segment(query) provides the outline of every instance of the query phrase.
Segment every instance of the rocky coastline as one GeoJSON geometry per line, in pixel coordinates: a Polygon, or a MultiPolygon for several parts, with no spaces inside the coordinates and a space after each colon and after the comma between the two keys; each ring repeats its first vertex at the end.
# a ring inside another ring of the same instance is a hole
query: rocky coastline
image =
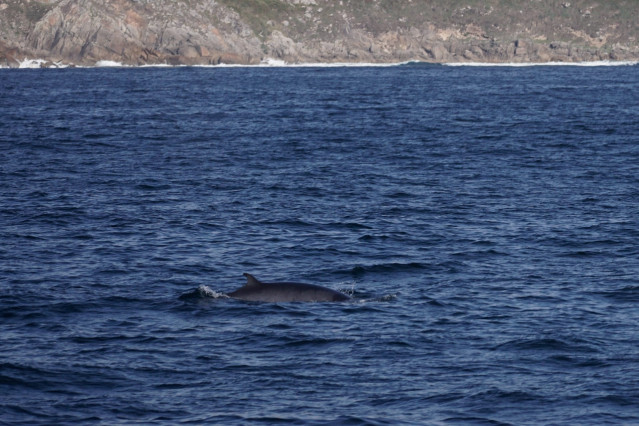
{"type": "Polygon", "coordinates": [[[415,61],[439,63],[463,62],[516,63],[606,61],[639,60],[639,27],[634,19],[639,13],[639,4],[635,1],[612,1],[608,2],[539,0],[517,1],[496,0],[451,2],[446,0],[357,0],[347,1],[307,0],[0,0],[0,67],[16,67],[27,58],[41,59],[42,66],[69,65],[93,66],[100,61],[112,61],[128,65],[185,65],[258,64],[269,58],[292,63],[389,63],[415,61]]]}

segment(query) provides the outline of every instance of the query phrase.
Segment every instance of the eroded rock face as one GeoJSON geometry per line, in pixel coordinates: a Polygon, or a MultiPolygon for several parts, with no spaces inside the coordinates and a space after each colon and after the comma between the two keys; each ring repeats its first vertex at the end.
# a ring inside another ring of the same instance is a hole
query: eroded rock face
{"type": "Polygon", "coordinates": [[[254,0],[0,0],[0,65],[13,66],[26,57],[44,59],[49,61],[91,65],[103,59],[132,65],[169,63],[178,64],[258,63],[268,57],[292,62],[397,62],[413,60],[436,62],[526,62],[639,59],[639,28],[632,17],[639,16],[639,3],[615,1],[593,4],[578,0],[566,6],[557,2],[523,1],[508,2],[488,1],[477,7],[477,2],[460,3],[443,0],[412,0],[404,2],[391,2],[387,0],[274,0],[267,2],[254,0]]]}
{"type": "Polygon", "coordinates": [[[132,64],[163,63],[188,64],[217,63],[224,61],[252,63],[259,61],[262,55],[259,41],[245,24],[220,10],[214,1],[198,3],[201,8],[210,7],[212,15],[225,20],[235,28],[230,31],[222,31],[210,22],[206,22],[192,9],[178,9],[178,13],[172,13],[171,2],[161,1],[144,3],[131,0],[111,0],[105,3],[92,0],[63,0],[34,25],[21,46],[25,53],[54,60],[62,60],[80,64],[91,64],[101,60],[109,60],[132,64]]]}

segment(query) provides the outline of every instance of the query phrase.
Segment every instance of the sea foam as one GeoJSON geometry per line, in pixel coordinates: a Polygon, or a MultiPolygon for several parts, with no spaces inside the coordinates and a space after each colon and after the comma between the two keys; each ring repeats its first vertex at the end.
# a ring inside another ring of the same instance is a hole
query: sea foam
{"type": "MultiPolygon", "coordinates": [[[[193,67],[216,68],[245,68],[250,67],[285,68],[328,68],[351,67],[389,67],[413,65],[437,65],[453,67],[528,67],[551,66],[577,66],[588,67],[611,66],[631,66],[638,65],[639,61],[599,61],[577,62],[541,62],[519,63],[462,62],[440,63],[434,63],[416,60],[390,63],[348,62],[322,63],[290,63],[276,58],[266,58],[259,63],[250,65],[240,64],[193,65],[193,67]]],[[[19,63],[18,68],[33,69],[42,68],[46,63],[46,68],[66,68],[70,65],[59,62],[52,62],[42,59],[25,59],[19,63]]],[[[145,68],[162,67],[185,67],[189,65],[150,64],[135,66],[126,65],[120,62],[108,60],[99,60],[93,67],[101,68],[110,67],[141,67],[145,68]]],[[[78,68],[93,68],[90,66],[78,66],[78,68]]]]}
{"type": "Polygon", "coordinates": [[[639,61],[608,61],[596,61],[574,62],[541,62],[519,63],[493,63],[471,62],[443,63],[442,65],[449,66],[464,66],[487,67],[519,67],[542,66],[584,66],[588,67],[605,66],[630,66],[639,64],[639,61]]]}
{"type": "Polygon", "coordinates": [[[18,68],[35,69],[42,68],[46,63],[48,68],[65,68],[69,66],[60,62],[52,62],[42,59],[31,59],[25,58],[23,61],[19,62],[18,68]]]}
{"type": "MultiPolygon", "coordinates": [[[[196,65],[196,66],[217,68],[220,67],[239,67],[243,68],[248,67],[270,67],[275,68],[279,67],[296,68],[301,68],[305,67],[312,68],[320,68],[359,67],[389,67],[405,65],[416,63],[415,61],[397,62],[393,63],[346,62],[316,63],[290,63],[283,60],[272,58],[265,58],[258,64],[225,64],[223,63],[215,65],[196,65]]],[[[424,62],[424,64],[430,64],[425,62],[424,62]]]]}
{"type": "Polygon", "coordinates": [[[119,62],[115,61],[107,60],[101,60],[96,62],[95,66],[98,67],[123,67],[123,64],[119,62]]]}

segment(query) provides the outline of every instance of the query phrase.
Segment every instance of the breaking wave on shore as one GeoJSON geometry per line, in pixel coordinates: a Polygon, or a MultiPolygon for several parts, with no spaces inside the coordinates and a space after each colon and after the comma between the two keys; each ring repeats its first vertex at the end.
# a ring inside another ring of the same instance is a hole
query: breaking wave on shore
{"type": "Polygon", "coordinates": [[[608,66],[631,66],[639,64],[639,61],[614,61],[607,60],[603,61],[595,61],[573,62],[541,62],[519,63],[511,63],[513,62],[502,63],[466,62],[454,63],[446,63],[441,65],[450,66],[465,66],[488,67],[518,67],[541,66],[583,66],[587,67],[608,66]]]}
{"type": "Polygon", "coordinates": [[[639,61],[609,61],[559,62],[540,62],[520,63],[506,62],[502,63],[484,62],[464,62],[434,63],[422,61],[410,61],[387,63],[353,62],[349,63],[342,62],[330,63],[290,63],[282,60],[271,58],[265,59],[258,64],[249,65],[245,64],[219,64],[211,65],[207,64],[195,65],[148,64],[144,65],[128,65],[117,61],[107,60],[99,60],[92,66],[68,64],[61,62],[53,62],[43,59],[25,59],[18,63],[18,67],[8,67],[0,65],[0,69],[5,68],[35,69],[44,68],[93,68],[116,67],[138,68],[181,67],[227,68],[266,67],[278,68],[285,67],[329,68],[344,67],[384,67],[407,66],[438,66],[461,67],[528,67],[551,66],[578,66],[589,67],[612,66],[631,66],[638,65],[639,61]]]}

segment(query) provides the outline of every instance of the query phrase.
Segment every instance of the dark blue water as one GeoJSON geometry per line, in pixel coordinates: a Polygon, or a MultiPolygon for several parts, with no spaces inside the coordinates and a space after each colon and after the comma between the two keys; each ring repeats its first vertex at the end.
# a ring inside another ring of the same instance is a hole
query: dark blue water
{"type": "Polygon", "coordinates": [[[403,66],[388,68],[233,68],[0,70],[0,424],[144,423],[455,424],[610,424],[639,422],[639,67],[458,68],[435,66],[403,66]],[[302,281],[352,293],[353,302],[260,304],[231,300],[222,295],[244,284],[243,271],[267,281],[302,281]]]}

